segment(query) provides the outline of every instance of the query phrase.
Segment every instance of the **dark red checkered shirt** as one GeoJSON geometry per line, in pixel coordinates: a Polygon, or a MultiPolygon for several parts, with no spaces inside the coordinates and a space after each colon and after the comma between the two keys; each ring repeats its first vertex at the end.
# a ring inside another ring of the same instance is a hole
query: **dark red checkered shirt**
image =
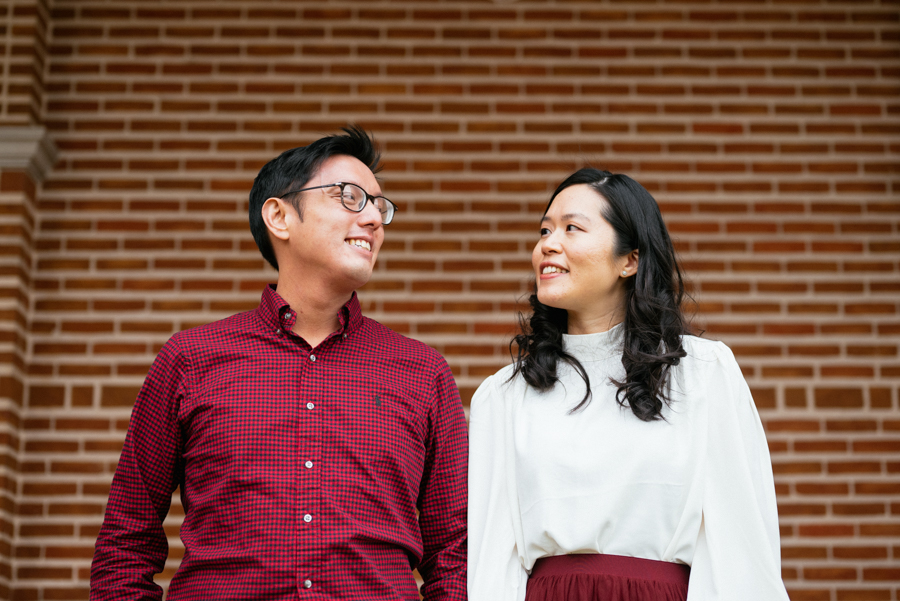
{"type": "Polygon", "coordinates": [[[269,287],[256,310],[177,334],[162,348],[137,398],[97,543],[91,573],[91,600],[161,599],[162,593],[151,577],[163,569],[168,549],[162,522],[169,509],[172,492],[180,485],[185,515],[180,534],[186,551],[169,589],[168,600],[418,600],[412,569],[417,566],[425,582],[421,591],[426,600],[466,600],[466,523],[467,431],[460,399],[448,365],[436,351],[362,316],[355,294],[339,313],[341,327],[314,349],[293,333],[294,311],[269,287]]]}

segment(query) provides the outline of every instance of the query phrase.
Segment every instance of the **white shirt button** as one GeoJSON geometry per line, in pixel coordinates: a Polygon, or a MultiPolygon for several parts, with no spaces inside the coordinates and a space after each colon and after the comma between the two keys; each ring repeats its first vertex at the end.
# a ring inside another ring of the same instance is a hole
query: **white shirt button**
{"type": "Polygon", "coordinates": [[[305,514],[303,518],[305,522],[309,523],[310,522],[312,521],[312,516],[309,514],[305,514]]]}
{"type": "Polygon", "coordinates": [[[281,329],[279,328],[280,329],[276,329],[276,334],[281,334],[281,329]]]}
{"type": "Polygon", "coordinates": [[[309,410],[310,410],[314,409],[315,405],[311,402],[310,402],[306,405],[309,410]]]}
{"type": "Polygon", "coordinates": [[[314,361],[315,363],[316,359],[315,355],[310,355],[310,359],[313,363],[314,361]]]}
{"type": "Polygon", "coordinates": [[[290,319],[291,318],[291,314],[290,312],[286,312],[284,315],[284,316],[286,319],[290,319]]]}
{"type": "Polygon", "coordinates": [[[304,588],[308,588],[307,589],[312,587],[312,583],[311,580],[306,579],[303,583],[304,588]]]}
{"type": "Polygon", "coordinates": [[[308,460],[308,461],[305,462],[305,467],[308,468],[312,468],[313,466],[313,462],[308,460]]]}
{"type": "Polygon", "coordinates": [[[348,336],[349,335],[345,333],[344,335],[343,333],[343,337],[345,340],[348,336]]]}

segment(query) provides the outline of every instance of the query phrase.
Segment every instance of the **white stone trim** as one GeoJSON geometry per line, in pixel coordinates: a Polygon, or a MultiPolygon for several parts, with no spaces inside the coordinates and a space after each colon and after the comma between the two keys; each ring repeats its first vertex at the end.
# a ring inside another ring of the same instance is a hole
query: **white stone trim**
{"type": "Polygon", "coordinates": [[[0,169],[20,169],[28,171],[36,182],[40,182],[52,168],[56,158],[57,152],[54,144],[47,134],[46,128],[42,126],[0,126],[0,169]]]}

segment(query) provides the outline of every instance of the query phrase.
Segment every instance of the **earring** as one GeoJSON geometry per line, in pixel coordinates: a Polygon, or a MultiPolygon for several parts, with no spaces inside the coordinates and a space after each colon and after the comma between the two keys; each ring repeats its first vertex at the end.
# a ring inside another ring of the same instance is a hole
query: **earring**
{"type": "Polygon", "coordinates": [[[625,270],[622,271],[622,276],[627,276],[627,271],[625,270]]]}

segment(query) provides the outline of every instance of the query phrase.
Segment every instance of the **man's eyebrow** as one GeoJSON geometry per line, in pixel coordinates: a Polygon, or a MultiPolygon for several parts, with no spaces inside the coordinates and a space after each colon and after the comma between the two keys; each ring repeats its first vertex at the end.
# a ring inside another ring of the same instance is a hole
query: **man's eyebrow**
{"type": "Polygon", "coordinates": [[[378,193],[374,193],[365,188],[362,184],[356,181],[344,180],[344,183],[350,183],[362,189],[368,193],[373,196],[384,196],[383,192],[380,185],[378,187],[378,193]]]}

